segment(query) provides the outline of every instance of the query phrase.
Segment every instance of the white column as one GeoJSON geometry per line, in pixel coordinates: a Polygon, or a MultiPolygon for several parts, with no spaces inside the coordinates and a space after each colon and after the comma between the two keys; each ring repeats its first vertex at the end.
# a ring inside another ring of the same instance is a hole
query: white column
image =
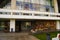
{"type": "MultiPolygon", "coordinates": [[[[12,10],[16,9],[16,0],[11,0],[11,8],[12,10]]],[[[11,15],[13,15],[13,12],[11,12],[11,15]]]]}
{"type": "Polygon", "coordinates": [[[53,0],[54,4],[54,8],[56,13],[58,13],[58,5],[57,0],[53,0]]]}
{"type": "MultiPolygon", "coordinates": [[[[14,19],[10,19],[10,32],[15,32],[15,20],[14,19]]],[[[12,10],[16,9],[16,0],[11,0],[11,8],[12,10]]],[[[13,12],[11,12],[11,17],[13,14],[13,12]]]]}
{"type": "Polygon", "coordinates": [[[11,9],[16,9],[16,0],[11,0],[11,9]]]}
{"type": "MultiPolygon", "coordinates": [[[[58,13],[58,5],[57,0],[52,0],[54,1],[54,5],[55,13],[58,13]]],[[[56,21],[56,29],[59,30],[60,30],[60,21],[56,21]]]]}
{"type": "Polygon", "coordinates": [[[58,20],[56,23],[56,29],[59,30],[60,30],[60,22],[58,20]]]}
{"type": "Polygon", "coordinates": [[[10,21],[10,32],[15,32],[15,20],[13,19],[11,20],[10,21]]]}

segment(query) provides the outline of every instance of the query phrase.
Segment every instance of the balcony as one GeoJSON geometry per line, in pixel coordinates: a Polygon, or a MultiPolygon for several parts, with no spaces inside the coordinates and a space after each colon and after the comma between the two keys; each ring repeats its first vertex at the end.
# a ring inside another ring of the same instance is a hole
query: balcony
{"type": "Polygon", "coordinates": [[[0,18],[4,18],[11,19],[38,19],[51,20],[60,20],[60,14],[59,13],[55,13],[45,12],[34,11],[22,10],[17,10],[5,9],[0,9],[0,18]]]}

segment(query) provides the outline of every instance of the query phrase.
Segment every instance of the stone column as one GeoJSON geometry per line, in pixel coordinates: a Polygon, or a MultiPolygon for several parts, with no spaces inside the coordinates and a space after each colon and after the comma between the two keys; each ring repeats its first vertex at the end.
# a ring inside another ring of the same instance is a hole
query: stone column
{"type": "MultiPolygon", "coordinates": [[[[57,0],[53,0],[54,4],[55,13],[58,13],[58,5],[57,0]]],[[[56,29],[59,30],[60,30],[60,21],[58,21],[60,20],[56,21],[56,29]]]]}
{"type": "Polygon", "coordinates": [[[56,21],[56,29],[59,30],[60,30],[60,22],[58,21],[56,21]]]}
{"type": "Polygon", "coordinates": [[[58,5],[57,0],[53,0],[54,4],[55,13],[58,13],[58,5]]]}
{"type": "Polygon", "coordinates": [[[10,21],[10,32],[15,32],[15,20],[13,19],[11,20],[10,21]]]}
{"type": "Polygon", "coordinates": [[[16,9],[16,0],[11,0],[11,9],[16,9]]]}
{"type": "MultiPolygon", "coordinates": [[[[15,32],[15,19],[10,19],[10,32],[15,32]]],[[[11,10],[15,10],[16,8],[16,0],[11,0],[11,10]]],[[[11,16],[13,16],[13,12],[11,12],[11,16]]]]}
{"type": "MultiPolygon", "coordinates": [[[[11,8],[12,10],[16,9],[16,0],[11,0],[11,8]]],[[[13,15],[13,12],[11,12],[11,15],[13,15]]]]}

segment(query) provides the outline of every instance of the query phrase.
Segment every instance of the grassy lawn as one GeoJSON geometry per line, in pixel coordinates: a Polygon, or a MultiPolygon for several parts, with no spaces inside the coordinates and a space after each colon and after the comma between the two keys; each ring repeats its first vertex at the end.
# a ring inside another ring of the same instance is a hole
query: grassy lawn
{"type": "MultiPolygon", "coordinates": [[[[41,33],[39,34],[33,34],[34,36],[41,40],[46,40],[46,36],[47,38],[46,33],[41,33]]],[[[53,39],[51,38],[57,37],[57,34],[60,33],[60,32],[56,31],[57,32],[49,32],[51,40],[53,39]]]]}

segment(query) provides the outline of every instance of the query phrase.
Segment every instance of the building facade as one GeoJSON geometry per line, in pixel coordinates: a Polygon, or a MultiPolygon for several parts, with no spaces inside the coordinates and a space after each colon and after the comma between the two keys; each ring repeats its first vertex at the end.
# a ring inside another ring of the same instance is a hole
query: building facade
{"type": "Polygon", "coordinates": [[[57,0],[11,0],[11,2],[10,2],[1,9],[0,10],[0,31],[7,32],[15,32],[28,31],[34,32],[41,31],[49,31],[60,30],[60,14],[58,12],[58,5],[57,0]]]}

